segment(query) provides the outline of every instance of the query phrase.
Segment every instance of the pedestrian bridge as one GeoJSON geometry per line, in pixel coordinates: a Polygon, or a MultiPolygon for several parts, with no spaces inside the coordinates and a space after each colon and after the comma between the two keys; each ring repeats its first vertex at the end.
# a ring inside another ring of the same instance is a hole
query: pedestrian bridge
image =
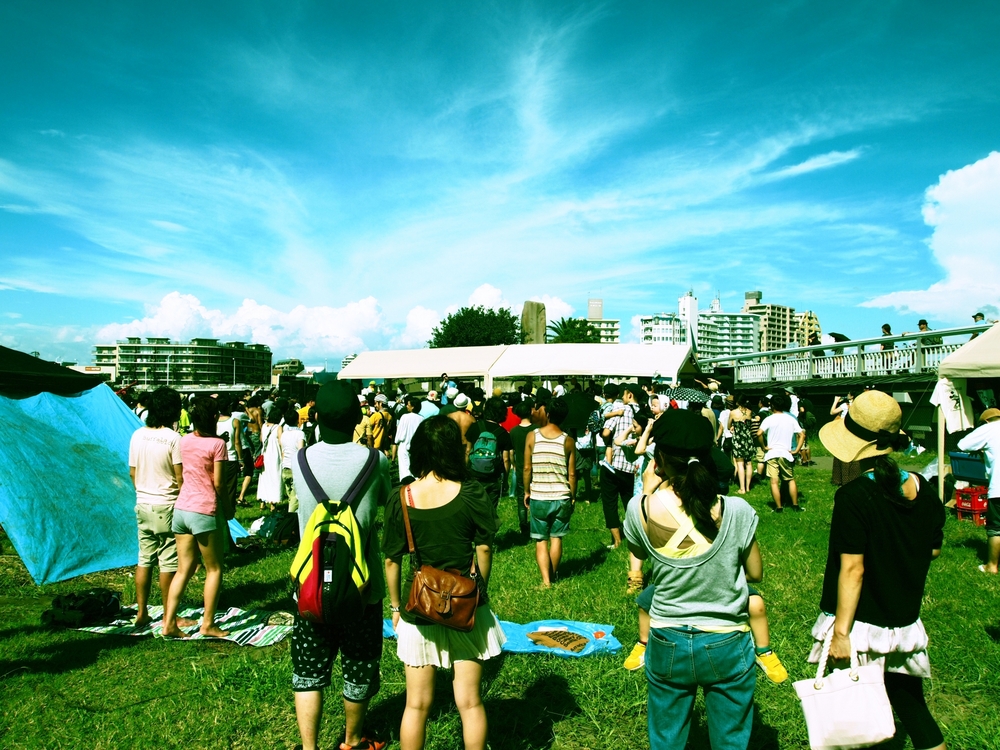
{"type": "Polygon", "coordinates": [[[731,373],[734,388],[777,385],[849,386],[855,383],[928,383],[936,380],[938,366],[948,355],[957,350],[974,335],[990,329],[990,323],[964,327],[840,342],[749,354],[697,360],[701,371],[724,376],[731,373]]]}

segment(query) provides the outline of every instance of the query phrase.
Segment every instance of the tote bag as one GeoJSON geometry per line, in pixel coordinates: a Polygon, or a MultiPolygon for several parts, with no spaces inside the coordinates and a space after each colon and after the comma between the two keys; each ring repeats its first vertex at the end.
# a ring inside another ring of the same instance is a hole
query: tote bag
{"type": "Polygon", "coordinates": [[[892,712],[884,685],[883,669],[880,664],[859,665],[856,651],[852,643],[850,669],[833,670],[829,676],[825,674],[833,632],[832,626],[825,637],[815,679],[796,681],[793,685],[802,705],[808,730],[810,749],[815,750],[849,750],[868,747],[893,737],[895,728],[892,712]]]}

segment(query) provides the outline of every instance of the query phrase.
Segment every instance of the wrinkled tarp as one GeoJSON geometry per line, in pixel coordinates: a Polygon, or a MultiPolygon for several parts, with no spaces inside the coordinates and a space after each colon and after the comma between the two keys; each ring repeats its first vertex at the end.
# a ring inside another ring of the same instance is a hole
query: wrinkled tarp
{"type": "Polygon", "coordinates": [[[137,564],[138,553],[134,489],[129,477],[128,448],[131,436],[142,424],[108,386],[102,385],[68,397],[45,393],[23,399],[0,398],[0,522],[36,584],[56,582],[89,573],[137,564]]]}
{"type": "MultiPolygon", "coordinates": [[[[614,626],[574,621],[552,620],[543,620],[521,624],[501,620],[500,625],[507,639],[501,650],[510,653],[535,653],[548,654],[568,658],[573,658],[604,654],[616,654],[622,649],[621,643],[613,636],[614,626]],[[583,636],[589,640],[581,651],[575,652],[560,648],[548,647],[531,641],[528,637],[530,633],[554,630],[568,631],[583,636]]],[[[390,619],[383,619],[383,637],[390,639],[397,638],[390,619]]]]}

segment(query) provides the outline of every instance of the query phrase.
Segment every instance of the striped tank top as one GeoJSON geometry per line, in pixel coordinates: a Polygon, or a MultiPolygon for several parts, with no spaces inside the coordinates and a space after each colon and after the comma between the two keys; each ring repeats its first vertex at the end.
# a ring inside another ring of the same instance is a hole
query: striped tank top
{"type": "Polygon", "coordinates": [[[534,432],[534,444],[531,460],[531,480],[529,492],[531,500],[548,501],[566,500],[570,498],[570,488],[568,478],[568,462],[565,452],[565,442],[566,436],[563,432],[557,438],[545,438],[538,428],[534,432]]]}

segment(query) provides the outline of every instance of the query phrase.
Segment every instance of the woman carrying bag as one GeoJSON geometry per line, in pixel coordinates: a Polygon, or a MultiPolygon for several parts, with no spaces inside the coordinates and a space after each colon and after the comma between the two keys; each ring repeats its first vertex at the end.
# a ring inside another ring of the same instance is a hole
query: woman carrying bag
{"type": "Polygon", "coordinates": [[[922,680],[930,676],[926,632],[918,614],[931,561],[941,553],[945,511],[933,488],[919,475],[901,471],[889,454],[905,447],[909,440],[900,433],[901,409],[892,396],[876,391],[866,391],[853,400],[844,416],[823,426],[819,434],[821,442],[841,463],[858,463],[862,475],[837,490],[830,530],[829,548],[820,605],[821,613],[811,632],[816,640],[809,661],[819,663],[824,641],[830,634],[829,656],[834,661],[851,659],[852,643],[860,664],[882,664],[888,700],[917,750],[944,749],[944,739],[924,700],[922,680]]]}
{"type": "Polygon", "coordinates": [[[746,750],[749,741],[753,714],[753,696],[756,683],[755,649],[750,630],[747,581],[761,581],[763,567],[755,535],[757,515],[742,498],[719,496],[716,466],[712,459],[714,432],[711,423],[699,413],[683,410],[668,410],[656,421],[650,438],[654,441],[655,476],[646,475],[643,495],[630,501],[623,529],[633,555],[652,562],[652,595],[649,608],[651,630],[645,660],[648,689],[648,725],[651,750],[683,750],[687,742],[698,686],[704,691],[708,728],[713,750],[746,750]]]}
{"type": "Polygon", "coordinates": [[[383,547],[393,624],[398,636],[397,655],[406,667],[406,703],[400,731],[401,750],[417,750],[424,747],[426,723],[433,701],[436,668],[454,668],[455,701],[462,719],[464,742],[467,750],[486,747],[487,719],[480,695],[483,661],[500,654],[505,637],[485,598],[492,560],[492,545],[496,527],[492,506],[480,483],[470,477],[465,461],[465,451],[459,424],[443,415],[422,420],[415,433],[410,450],[410,472],[417,479],[402,488],[401,499],[390,499],[386,507],[383,547]],[[407,552],[414,552],[408,543],[403,503],[421,565],[470,577],[474,566],[480,595],[471,632],[464,632],[418,618],[401,606],[404,601],[400,561],[407,552]]]}

